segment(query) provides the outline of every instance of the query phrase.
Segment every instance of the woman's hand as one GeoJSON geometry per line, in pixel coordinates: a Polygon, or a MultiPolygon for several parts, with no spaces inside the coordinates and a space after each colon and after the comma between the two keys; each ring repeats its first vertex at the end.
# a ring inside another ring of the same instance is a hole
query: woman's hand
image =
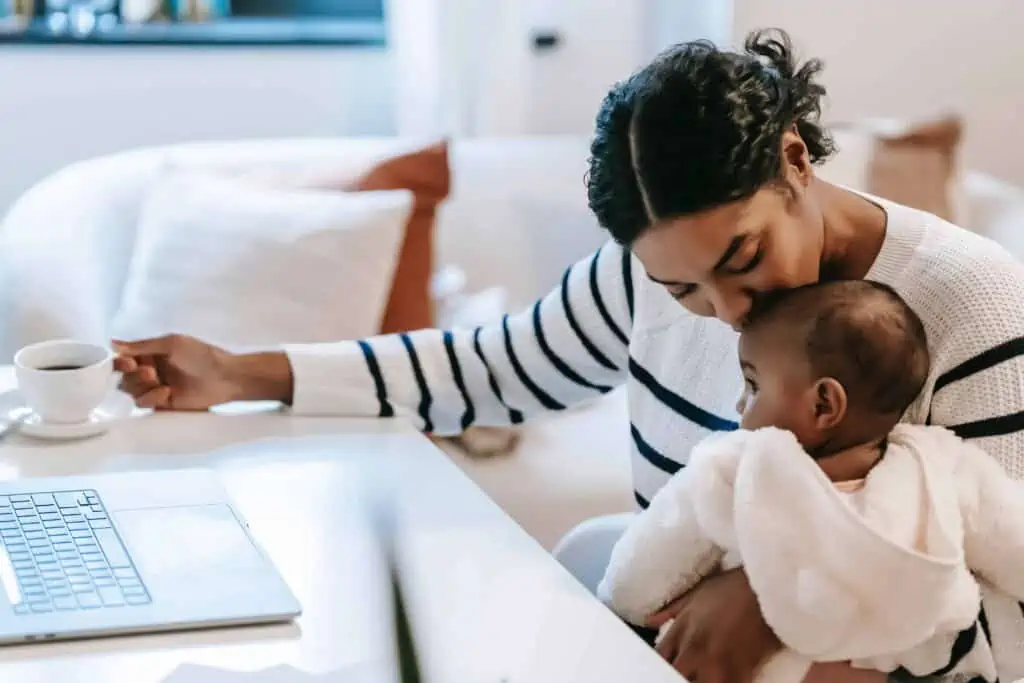
{"type": "Polygon", "coordinates": [[[202,410],[227,402],[245,400],[272,400],[291,401],[292,381],[290,364],[283,353],[269,353],[238,356],[194,338],[181,335],[170,336],[135,342],[113,342],[118,355],[115,361],[115,369],[123,373],[121,389],[133,397],[139,407],[180,410],[202,410]]]}
{"type": "Polygon", "coordinates": [[[846,662],[834,662],[830,663],[814,664],[804,679],[804,683],[885,683],[888,679],[887,675],[879,671],[856,669],[846,662]]]}
{"type": "Polygon", "coordinates": [[[751,683],[760,664],[781,648],[781,643],[764,620],[755,594],[742,570],[732,570],[705,579],[693,589],[663,610],[649,617],[648,626],[659,628],[671,620],[675,620],[658,644],[658,652],[692,683],[751,683]]]}

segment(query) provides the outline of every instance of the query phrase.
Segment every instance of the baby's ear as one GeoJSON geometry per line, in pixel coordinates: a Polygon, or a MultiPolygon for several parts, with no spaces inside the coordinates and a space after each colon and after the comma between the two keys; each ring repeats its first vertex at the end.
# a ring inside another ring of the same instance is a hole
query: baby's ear
{"type": "Polygon", "coordinates": [[[815,408],[814,413],[815,425],[820,429],[829,429],[838,425],[844,419],[848,406],[847,394],[842,384],[834,378],[828,377],[817,380],[814,387],[814,394],[815,408]]]}

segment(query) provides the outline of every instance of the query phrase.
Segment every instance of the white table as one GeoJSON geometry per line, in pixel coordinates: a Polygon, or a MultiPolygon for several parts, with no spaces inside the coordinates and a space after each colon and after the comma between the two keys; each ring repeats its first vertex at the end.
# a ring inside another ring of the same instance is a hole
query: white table
{"type": "MultiPolygon", "coordinates": [[[[445,683],[523,683],[610,682],[678,683],[682,679],[587,592],[434,446],[405,423],[393,421],[297,418],[268,407],[259,412],[250,407],[235,414],[153,414],[129,418],[104,436],[80,442],[45,443],[14,435],[0,443],[0,478],[202,466],[214,468],[305,609],[295,624],[0,648],[0,680],[21,683],[155,683],[185,662],[249,671],[284,663],[315,673],[356,665],[372,665],[390,657],[389,616],[381,599],[381,569],[367,528],[360,523],[356,504],[366,463],[374,463],[391,477],[398,497],[413,622],[428,678],[445,683]]],[[[0,368],[0,391],[13,385],[9,369],[0,368]]]]}

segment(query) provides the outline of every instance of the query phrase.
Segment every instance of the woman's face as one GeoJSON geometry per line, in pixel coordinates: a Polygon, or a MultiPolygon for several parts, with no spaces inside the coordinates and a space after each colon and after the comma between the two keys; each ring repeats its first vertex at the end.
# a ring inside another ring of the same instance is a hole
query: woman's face
{"type": "Polygon", "coordinates": [[[788,133],[783,142],[787,162],[782,184],[762,188],[751,197],[696,214],[657,222],[632,244],[632,250],[642,262],[649,277],[660,284],[687,309],[698,315],[716,317],[737,329],[742,327],[758,297],[769,292],[816,282],[819,278],[824,236],[821,210],[808,190],[812,176],[804,144],[795,133],[788,133]]]}

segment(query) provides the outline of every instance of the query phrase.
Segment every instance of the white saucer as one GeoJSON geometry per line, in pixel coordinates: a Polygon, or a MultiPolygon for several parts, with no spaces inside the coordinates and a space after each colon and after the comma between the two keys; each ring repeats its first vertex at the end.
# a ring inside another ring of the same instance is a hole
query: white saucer
{"type": "Polygon", "coordinates": [[[89,420],[81,423],[66,424],[46,423],[33,411],[29,408],[20,392],[16,388],[0,394],[0,420],[12,425],[18,433],[35,438],[50,440],[65,440],[82,439],[103,434],[117,421],[131,416],[134,410],[134,405],[130,397],[119,391],[112,391],[93,412],[89,420]]]}

